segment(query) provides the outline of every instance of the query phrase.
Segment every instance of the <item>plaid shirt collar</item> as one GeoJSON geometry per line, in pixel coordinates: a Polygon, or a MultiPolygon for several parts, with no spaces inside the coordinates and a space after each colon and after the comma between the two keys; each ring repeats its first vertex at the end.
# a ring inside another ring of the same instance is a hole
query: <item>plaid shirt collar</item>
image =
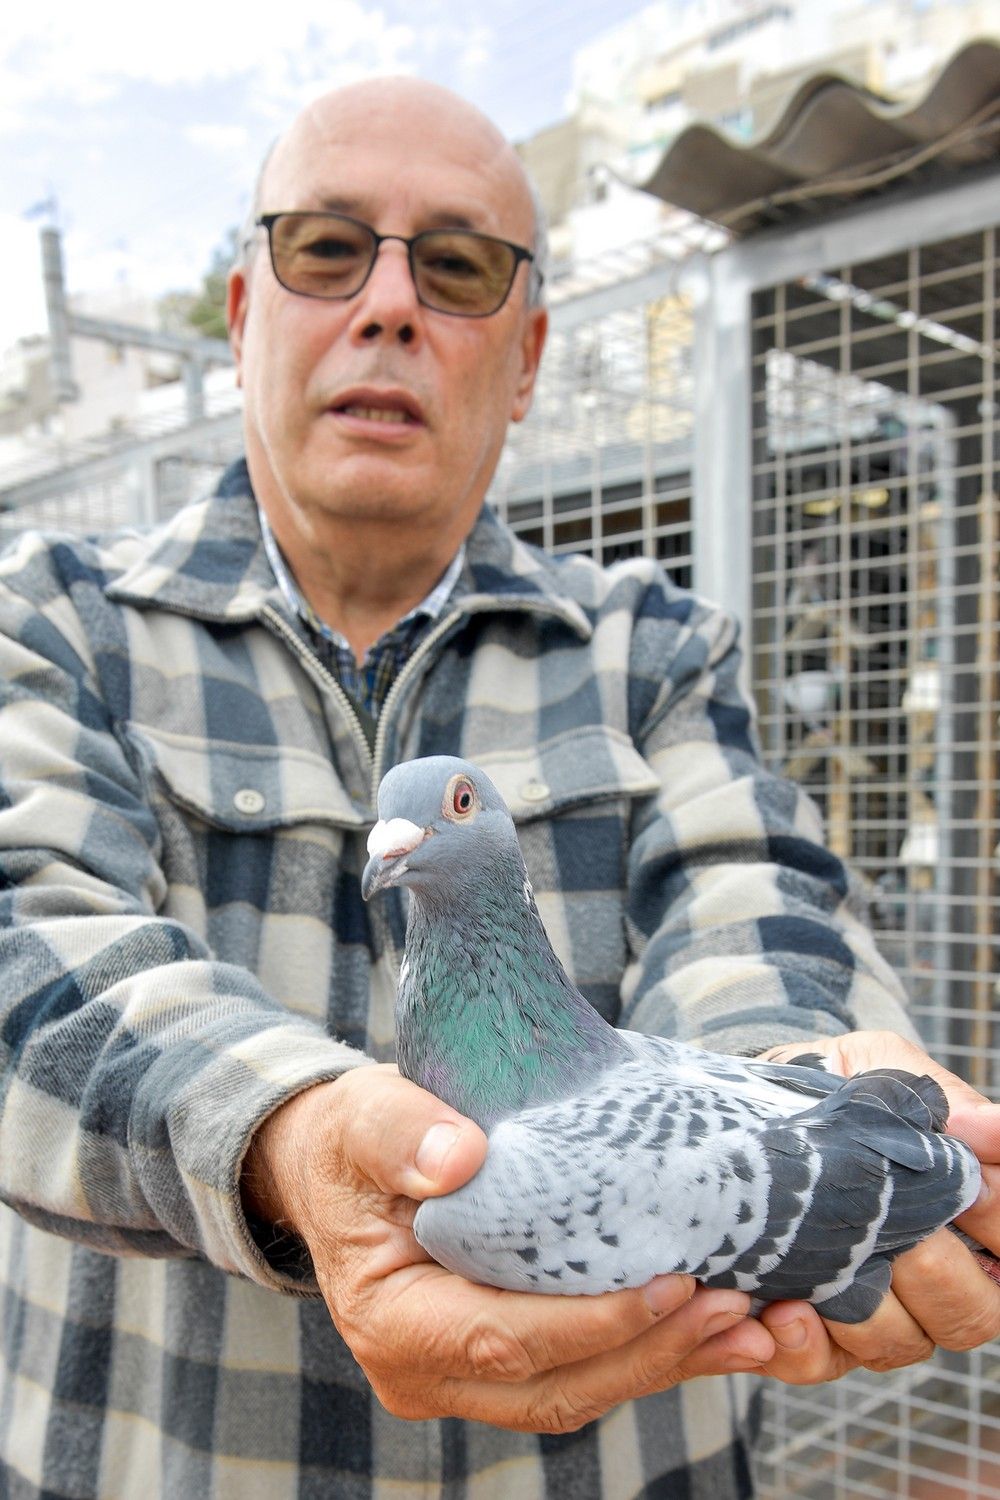
{"type": "Polygon", "coordinates": [[[360,665],[348,640],[319,617],[301,591],[273,533],[265,512],[257,502],[262,537],[269,562],[289,609],[303,621],[318,653],[335,671],[346,691],[373,716],[377,717],[394,679],[426,629],[439,616],[453,591],[464,566],[466,544],[462,543],[445,572],[426,597],[403,616],[368,648],[360,665]]]}

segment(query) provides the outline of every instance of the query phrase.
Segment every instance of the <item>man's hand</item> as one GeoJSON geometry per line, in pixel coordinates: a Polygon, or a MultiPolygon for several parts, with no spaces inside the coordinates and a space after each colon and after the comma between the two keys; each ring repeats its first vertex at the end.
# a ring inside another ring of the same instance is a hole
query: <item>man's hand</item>
{"type": "Polygon", "coordinates": [[[356,1069],[334,1082],[314,1086],[282,1106],[258,1131],[244,1167],[243,1196],[254,1215],[298,1233],[308,1247],[332,1318],[388,1411],[406,1418],[457,1416],[524,1431],[571,1432],[625,1400],[672,1386],[693,1376],[758,1368],[777,1353],[771,1336],[747,1314],[750,1300],[741,1292],[696,1288],[690,1276],[662,1276],[644,1289],[575,1297],[523,1294],[474,1285],[431,1261],[411,1233],[416,1201],[454,1190],[472,1177],[485,1157],[486,1141],[478,1127],[402,1077],[391,1065],[356,1069]]]}
{"type": "MultiPolygon", "coordinates": [[[[859,1365],[882,1371],[926,1360],[938,1346],[955,1351],[973,1348],[1000,1334],[1000,1288],[989,1279],[972,1254],[950,1230],[942,1229],[893,1262],[892,1288],[873,1317],[861,1324],[851,1325],[824,1320],[805,1302],[776,1303],[765,1309],[760,1318],[779,1344],[779,1354],[767,1364],[766,1372],[792,1384],[830,1380],[859,1365]]],[[[950,1104],[948,1131],[963,1140],[978,1154],[983,1170],[983,1189],[976,1204],[955,1222],[986,1248],[1000,1254],[1000,1105],[993,1104],[910,1042],[888,1032],[857,1032],[838,1037],[776,1048],[767,1054],[770,1060],[786,1062],[805,1052],[823,1052],[834,1071],[846,1076],[873,1068],[890,1067],[931,1075],[942,1087],[950,1104]]]]}

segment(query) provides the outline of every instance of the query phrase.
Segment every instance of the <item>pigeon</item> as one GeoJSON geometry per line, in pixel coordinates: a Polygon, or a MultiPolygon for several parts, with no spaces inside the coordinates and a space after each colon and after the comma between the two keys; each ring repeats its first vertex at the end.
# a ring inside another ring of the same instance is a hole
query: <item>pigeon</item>
{"type": "Polygon", "coordinates": [[[968,1146],[944,1133],[947,1099],[934,1079],[882,1068],[845,1078],[828,1073],[817,1054],[786,1064],[744,1060],[609,1025],[573,984],[553,950],[537,909],[511,815],[499,791],[479,767],[452,756],[434,756],[395,765],[382,780],[361,888],[366,901],[389,886],[408,890],[406,938],[396,1003],[397,1060],[401,1073],[479,1124],[489,1139],[484,1164],[469,1182],[451,1194],[423,1201],[415,1215],[414,1234],[432,1258],[467,1279],[505,1289],[584,1295],[645,1284],[659,1273],[686,1272],[705,1285],[746,1290],[757,1308],[779,1299],[807,1299],[825,1317],[850,1324],[870,1318],[889,1288],[892,1260],[973,1204],[980,1186],[979,1162],[968,1146]]]}

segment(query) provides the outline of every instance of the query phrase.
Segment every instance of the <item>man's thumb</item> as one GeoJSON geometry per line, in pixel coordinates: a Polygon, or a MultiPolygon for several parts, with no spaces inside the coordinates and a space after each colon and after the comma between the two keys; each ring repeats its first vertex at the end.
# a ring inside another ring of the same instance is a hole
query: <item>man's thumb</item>
{"type": "Polygon", "coordinates": [[[387,1194],[400,1194],[419,1200],[452,1192],[470,1179],[481,1166],[486,1153],[486,1138],[480,1127],[390,1068],[360,1068],[338,1080],[337,1089],[347,1087],[353,1098],[340,1101],[347,1107],[342,1149],[351,1167],[387,1194]]]}

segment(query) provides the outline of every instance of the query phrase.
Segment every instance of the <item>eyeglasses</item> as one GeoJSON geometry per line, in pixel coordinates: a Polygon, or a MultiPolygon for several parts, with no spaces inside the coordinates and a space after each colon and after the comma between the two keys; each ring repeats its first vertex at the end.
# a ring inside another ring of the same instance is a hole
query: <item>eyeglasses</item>
{"type": "Polygon", "coordinates": [[[301,295],[324,299],[348,299],[360,292],[371,274],[381,244],[394,239],[405,245],[418,300],[425,306],[439,312],[464,317],[487,317],[497,312],[507,300],[520,262],[534,262],[531,250],[480,232],[457,228],[430,229],[408,238],[400,235],[382,235],[361,221],[334,212],[281,212],[261,216],[254,222],[267,230],[271,262],[275,277],[286,290],[301,295]]]}

